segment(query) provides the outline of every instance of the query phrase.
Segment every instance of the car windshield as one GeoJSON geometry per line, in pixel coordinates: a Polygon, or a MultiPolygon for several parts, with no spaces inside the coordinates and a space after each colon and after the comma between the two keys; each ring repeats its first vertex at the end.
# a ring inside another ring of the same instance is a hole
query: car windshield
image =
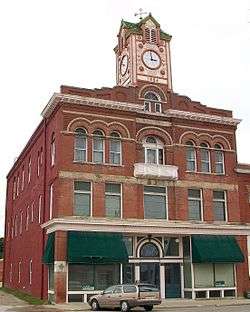
{"type": "Polygon", "coordinates": [[[159,290],[156,286],[152,285],[143,284],[139,285],[139,291],[142,292],[158,292],[159,290]]]}

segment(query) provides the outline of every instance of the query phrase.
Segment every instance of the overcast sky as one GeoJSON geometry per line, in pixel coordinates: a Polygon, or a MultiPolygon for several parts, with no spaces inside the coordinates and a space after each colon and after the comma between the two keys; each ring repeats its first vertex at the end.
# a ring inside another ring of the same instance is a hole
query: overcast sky
{"type": "Polygon", "coordinates": [[[6,175],[29,138],[41,119],[40,113],[54,92],[58,92],[61,84],[90,88],[106,86],[111,87],[115,85],[115,55],[113,51],[116,42],[121,18],[134,22],[139,20],[133,16],[140,7],[149,12],[159,21],[162,29],[172,35],[171,48],[174,91],[209,106],[233,110],[234,116],[243,120],[237,132],[238,162],[250,163],[250,48],[250,1],[245,0],[103,0],[0,0],[0,84],[1,116],[0,129],[2,146],[0,156],[0,236],[4,232],[3,228],[4,220],[6,175]]]}

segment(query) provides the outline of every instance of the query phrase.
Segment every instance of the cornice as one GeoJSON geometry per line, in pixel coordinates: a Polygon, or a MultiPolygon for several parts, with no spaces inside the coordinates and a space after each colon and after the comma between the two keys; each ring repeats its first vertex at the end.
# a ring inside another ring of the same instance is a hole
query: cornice
{"type": "Polygon", "coordinates": [[[250,224],[240,225],[242,224],[235,224],[213,223],[215,224],[201,222],[199,223],[191,222],[159,220],[122,219],[93,218],[67,217],[65,218],[58,218],[50,220],[42,225],[42,228],[46,229],[47,233],[51,233],[59,230],[68,231],[85,231],[108,232],[128,233],[135,234],[165,234],[192,235],[196,234],[219,235],[250,235],[250,224]]]}
{"type": "Polygon", "coordinates": [[[125,111],[131,111],[143,114],[148,117],[155,116],[165,118],[177,118],[189,120],[194,121],[206,122],[220,124],[235,126],[240,123],[241,120],[228,117],[224,117],[215,115],[204,114],[202,113],[192,112],[169,109],[161,113],[144,112],[142,105],[137,104],[133,103],[113,101],[95,98],[85,97],[74,95],[58,93],[54,93],[53,95],[44,109],[41,114],[44,118],[48,118],[58,104],[63,102],[87,106],[92,106],[125,111]]]}

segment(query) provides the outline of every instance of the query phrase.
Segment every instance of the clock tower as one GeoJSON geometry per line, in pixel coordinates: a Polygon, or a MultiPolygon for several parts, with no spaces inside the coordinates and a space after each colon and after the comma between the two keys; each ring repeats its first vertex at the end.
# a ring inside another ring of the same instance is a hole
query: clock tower
{"type": "Polygon", "coordinates": [[[126,86],[136,86],[139,82],[161,84],[166,85],[168,90],[172,90],[171,64],[170,55],[170,44],[171,36],[161,30],[160,25],[153,17],[150,13],[149,15],[137,23],[133,23],[122,20],[118,36],[118,44],[114,50],[116,54],[116,69],[117,85],[126,86]]]}

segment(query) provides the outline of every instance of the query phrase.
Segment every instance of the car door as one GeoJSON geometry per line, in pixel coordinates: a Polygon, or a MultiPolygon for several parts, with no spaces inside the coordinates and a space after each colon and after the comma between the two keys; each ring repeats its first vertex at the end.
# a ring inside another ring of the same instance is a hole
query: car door
{"type": "Polygon", "coordinates": [[[122,286],[118,285],[119,286],[116,286],[111,297],[111,306],[109,306],[113,308],[120,307],[120,302],[122,299],[122,286]]]}
{"type": "Polygon", "coordinates": [[[112,287],[109,287],[103,291],[103,294],[99,297],[98,302],[100,307],[110,307],[111,297],[115,288],[115,286],[110,286],[112,287]]]}

